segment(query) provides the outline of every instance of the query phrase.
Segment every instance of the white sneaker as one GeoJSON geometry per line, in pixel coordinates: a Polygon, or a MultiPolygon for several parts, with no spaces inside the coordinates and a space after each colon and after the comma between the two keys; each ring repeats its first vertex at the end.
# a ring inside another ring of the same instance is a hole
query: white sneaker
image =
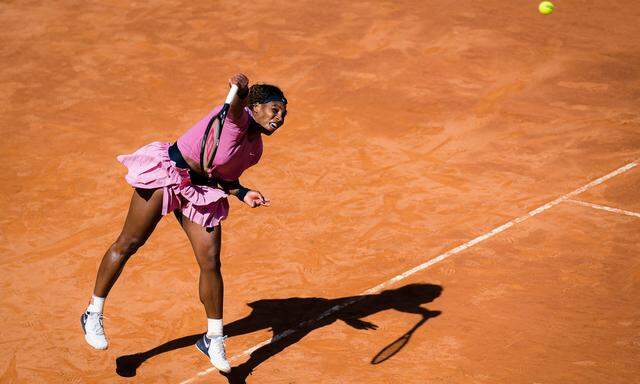
{"type": "Polygon", "coordinates": [[[102,313],[87,311],[81,315],[81,324],[85,335],[85,339],[89,345],[96,349],[103,350],[108,348],[108,342],[105,335],[103,325],[103,317],[102,313]]]}
{"type": "Polygon", "coordinates": [[[213,366],[221,372],[228,373],[231,371],[231,366],[227,359],[224,344],[225,336],[214,336],[213,338],[209,338],[205,335],[195,343],[197,348],[209,358],[213,366]]]}

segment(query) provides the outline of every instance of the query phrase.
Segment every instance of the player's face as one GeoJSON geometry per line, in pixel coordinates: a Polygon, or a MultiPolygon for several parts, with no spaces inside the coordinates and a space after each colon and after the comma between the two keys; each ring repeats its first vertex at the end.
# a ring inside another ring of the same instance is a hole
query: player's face
{"type": "Polygon", "coordinates": [[[270,101],[272,102],[261,104],[257,104],[252,108],[254,120],[262,127],[262,133],[269,135],[273,134],[278,128],[284,124],[285,118],[287,113],[285,104],[279,101],[270,101]]]}

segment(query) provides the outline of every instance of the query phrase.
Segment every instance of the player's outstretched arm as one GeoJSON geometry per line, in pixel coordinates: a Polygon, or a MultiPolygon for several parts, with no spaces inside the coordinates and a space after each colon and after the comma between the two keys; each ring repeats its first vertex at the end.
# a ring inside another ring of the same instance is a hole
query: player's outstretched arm
{"type": "Polygon", "coordinates": [[[220,183],[225,192],[231,195],[235,196],[246,204],[253,208],[261,206],[270,206],[270,200],[263,195],[258,191],[249,189],[245,187],[240,184],[239,180],[234,180],[232,181],[220,181],[220,183]]]}

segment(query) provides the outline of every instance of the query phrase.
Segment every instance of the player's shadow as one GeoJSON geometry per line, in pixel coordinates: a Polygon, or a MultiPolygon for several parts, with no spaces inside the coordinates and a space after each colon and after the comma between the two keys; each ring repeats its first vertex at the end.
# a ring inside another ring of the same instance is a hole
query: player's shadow
{"type": "MultiPolygon", "coordinates": [[[[412,334],[430,318],[440,315],[441,311],[431,311],[420,306],[438,298],[443,290],[441,286],[429,284],[412,284],[391,290],[387,290],[377,294],[347,297],[335,299],[313,298],[296,298],[260,300],[248,304],[253,311],[246,317],[225,325],[225,333],[230,337],[241,335],[265,329],[271,329],[275,338],[272,342],[252,352],[248,360],[232,369],[231,373],[225,375],[231,384],[245,383],[248,376],[264,361],[299,341],[313,330],[329,325],[339,320],[354,328],[362,330],[377,330],[377,325],[362,319],[378,312],[390,309],[421,316],[418,322],[402,336],[381,350],[372,360],[372,364],[378,364],[397,354],[408,342],[412,334]]],[[[135,376],[137,368],[151,357],[180,348],[193,346],[203,334],[195,334],[169,341],[148,351],[116,358],[116,371],[120,376],[129,377],[135,376]]]]}

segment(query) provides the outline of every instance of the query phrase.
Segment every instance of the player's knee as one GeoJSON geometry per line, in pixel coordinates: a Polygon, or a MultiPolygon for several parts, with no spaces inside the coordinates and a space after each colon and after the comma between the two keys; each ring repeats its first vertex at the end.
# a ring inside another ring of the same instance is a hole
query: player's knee
{"type": "Polygon", "coordinates": [[[219,273],[221,270],[221,266],[220,259],[218,255],[212,255],[201,259],[199,264],[201,272],[208,273],[219,273]]]}
{"type": "Polygon", "coordinates": [[[129,237],[127,238],[119,238],[114,244],[112,248],[116,256],[120,258],[128,258],[134,254],[144,243],[144,239],[133,237],[129,237]]]}

